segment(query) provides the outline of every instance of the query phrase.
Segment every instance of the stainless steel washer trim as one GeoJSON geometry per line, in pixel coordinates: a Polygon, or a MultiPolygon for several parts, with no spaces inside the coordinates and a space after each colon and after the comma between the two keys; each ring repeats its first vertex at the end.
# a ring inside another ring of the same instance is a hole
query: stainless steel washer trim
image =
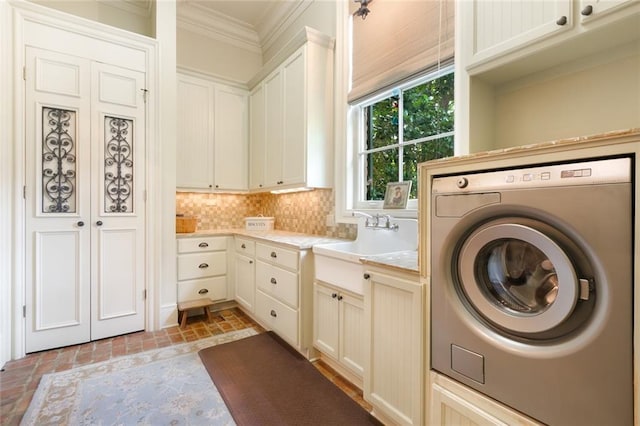
{"type": "Polygon", "coordinates": [[[509,223],[507,224],[489,225],[476,230],[464,243],[457,261],[462,286],[467,295],[468,300],[482,316],[505,329],[520,333],[541,333],[552,329],[567,319],[573,311],[577,302],[578,294],[578,280],[570,260],[561,248],[551,239],[544,234],[530,227],[518,224],[509,223]],[[476,281],[474,264],[479,251],[494,240],[510,238],[527,242],[539,248],[549,259],[555,267],[558,278],[558,294],[553,304],[545,311],[537,315],[528,315],[513,313],[503,310],[489,300],[479,287],[476,281]]]}

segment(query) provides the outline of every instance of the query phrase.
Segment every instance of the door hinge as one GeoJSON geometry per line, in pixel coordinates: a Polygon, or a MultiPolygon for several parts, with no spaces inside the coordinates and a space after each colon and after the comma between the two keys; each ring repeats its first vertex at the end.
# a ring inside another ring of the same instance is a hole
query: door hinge
{"type": "Polygon", "coordinates": [[[23,66],[22,74],[24,82],[25,80],[26,82],[26,66],[23,66]]]}
{"type": "Polygon", "coordinates": [[[24,318],[26,318],[26,305],[23,305],[22,309],[23,317],[24,318]]]}
{"type": "Polygon", "coordinates": [[[147,190],[144,190],[143,193],[143,202],[145,202],[146,204],[147,200],[147,190]]]}
{"type": "Polygon", "coordinates": [[[145,288],[143,291],[143,299],[146,300],[147,298],[147,291],[145,288]]]}
{"type": "Polygon", "coordinates": [[[26,186],[23,186],[23,199],[26,199],[26,186]]]}
{"type": "Polygon", "coordinates": [[[148,91],[149,93],[148,89],[144,88],[141,88],[143,89],[139,89],[143,92],[143,99],[146,104],[147,101],[148,91]]]}

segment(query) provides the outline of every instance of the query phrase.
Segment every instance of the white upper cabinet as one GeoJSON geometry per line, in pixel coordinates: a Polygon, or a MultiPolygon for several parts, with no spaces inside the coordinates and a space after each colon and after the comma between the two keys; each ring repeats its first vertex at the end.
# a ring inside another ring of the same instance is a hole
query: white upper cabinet
{"type": "Polygon", "coordinates": [[[250,116],[250,157],[249,180],[249,188],[252,190],[259,190],[265,186],[265,98],[263,85],[258,85],[250,94],[249,100],[250,116]]]}
{"type": "Polygon", "coordinates": [[[177,98],[178,136],[176,151],[177,170],[176,183],[178,190],[195,191],[211,191],[216,190],[243,191],[248,189],[249,133],[248,117],[249,113],[248,94],[245,90],[218,83],[206,78],[182,74],[178,74],[177,98]]]}
{"type": "Polygon", "coordinates": [[[302,187],[331,187],[333,183],[333,122],[332,117],[333,95],[333,40],[309,28],[305,28],[283,51],[292,52],[287,57],[275,56],[249,85],[253,87],[251,101],[251,126],[252,168],[257,166],[257,170],[252,170],[251,189],[258,190],[288,189],[302,187]]]}
{"type": "MultiPolygon", "coordinates": [[[[461,2],[459,9],[461,28],[469,28],[469,31],[460,31],[462,54],[466,66],[472,74],[485,71],[539,53],[543,54],[537,59],[538,65],[557,64],[636,38],[640,3],[636,0],[500,0],[494,1],[474,0],[467,2],[461,2]],[[596,29],[602,30],[589,35],[586,34],[596,29]],[[571,47],[570,52],[566,52],[566,47],[571,47]],[[615,22],[615,26],[609,25],[615,22]]],[[[523,65],[520,72],[524,74],[527,70],[523,65]]]]}
{"type": "Polygon", "coordinates": [[[248,117],[249,113],[247,91],[220,85],[216,85],[215,94],[215,107],[214,114],[215,118],[214,159],[214,188],[228,190],[248,190],[248,160],[249,156],[248,133],[248,117]]]}
{"type": "Polygon", "coordinates": [[[495,1],[473,0],[473,8],[466,8],[473,14],[467,17],[471,25],[474,42],[468,45],[473,49],[470,53],[472,63],[481,62],[489,58],[516,50],[522,46],[568,29],[572,27],[571,0],[560,0],[544,1],[538,0],[516,1],[495,1]]]}
{"type": "Polygon", "coordinates": [[[176,180],[178,188],[193,189],[208,189],[213,187],[214,174],[213,169],[213,147],[214,139],[213,124],[213,110],[214,88],[210,82],[192,77],[178,74],[177,81],[177,97],[178,133],[176,147],[176,159],[177,163],[176,180]]]}

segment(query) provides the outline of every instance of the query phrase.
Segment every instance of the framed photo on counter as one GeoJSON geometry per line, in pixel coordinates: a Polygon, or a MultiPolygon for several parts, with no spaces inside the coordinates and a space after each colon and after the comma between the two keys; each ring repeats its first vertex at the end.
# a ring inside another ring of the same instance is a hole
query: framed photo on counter
{"type": "Polygon", "coordinates": [[[383,209],[402,209],[406,208],[407,204],[412,181],[407,181],[405,182],[391,182],[387,183],[386,188],[383,209]]]}

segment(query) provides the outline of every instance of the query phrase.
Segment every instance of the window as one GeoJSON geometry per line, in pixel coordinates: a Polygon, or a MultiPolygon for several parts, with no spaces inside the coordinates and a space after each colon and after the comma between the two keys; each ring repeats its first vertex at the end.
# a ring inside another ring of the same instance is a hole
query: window
{"type": "Polygon", "coordinates": [[[452,156],[454,151],[454,80],[453,67],[447,67],[404,84],[362,102],[354,106],[359,128],[356,150],[358,162],[355,182],[359,188],[355,193],[354,208],[381,208],[387,182],[412,181],[409,208],[416,208],[418,164],[433,159],[452,156]]]}

